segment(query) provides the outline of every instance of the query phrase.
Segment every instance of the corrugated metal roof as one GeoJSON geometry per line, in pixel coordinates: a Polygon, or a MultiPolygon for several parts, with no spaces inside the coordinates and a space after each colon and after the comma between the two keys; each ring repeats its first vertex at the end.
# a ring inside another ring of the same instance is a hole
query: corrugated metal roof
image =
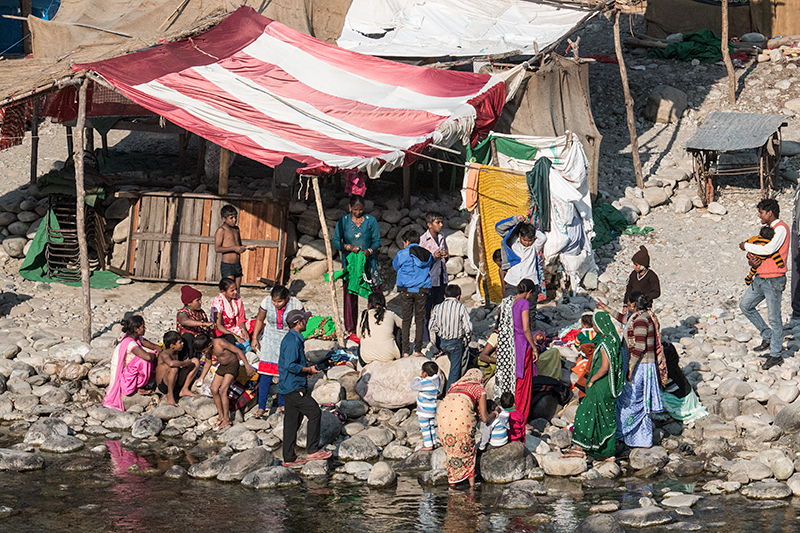
{"type": "Polygon", "coordinates": [[[787,121],[787,117],[779,114],[731,113],[714,112],[709,115],[691,138],[685,144],[685,149],[696,150],[731,151],[751,149],[763,146],[772,134],[776,132],[787,121]]]}

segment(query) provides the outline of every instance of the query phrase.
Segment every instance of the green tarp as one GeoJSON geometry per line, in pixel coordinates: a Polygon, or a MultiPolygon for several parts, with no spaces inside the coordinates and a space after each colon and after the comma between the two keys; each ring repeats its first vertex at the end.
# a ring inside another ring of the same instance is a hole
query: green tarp
{"type": "Polygon", "coordinates": [[[625,217],[615,208],[610,204],[602,202],[598,202],[593,205],[593,213],[595,237],[591,240],[592,248],[595,250],[607,244],[620,235],[624,234],[628,235],[635,234],[646,234],[654,230],[653,228],[646,226],[629,225],[625,217]]]}
{"type": "MultiPolygon", "coordinates": [[[[49,283],[56,282],[71,286],[80,286],[81,282],[68,282],[46,276],[46,260],[44,251],[47,238],[46,228],[47,220],[42,220],[28,252],[23,262],[19,272],[22,277],[29,280],[49,283]]],[[[92,271],[90,277],[90,287],[96,289],[108,289],[118,287],[117,280],[120,276],[109,271],[92,271]]],[[[59,229],[59,225],[55,214],[50,210],[46,215],[50,223],[50,228],[59,229]]],[[[56,238],[53,242],[60,242],[56,238]]]]}
{"type": "MultiPolygon", "coordinates": [[[[722,60],[721,42],[721,38],[706,28],[695,32],[684,34],[682,42],[673,43],[662,49],[653,47],[649,53],[649,57],[664,59],[676,59],[682,61],[690,61],[697,58],[700,62],[716,62],[722,60]]],[[[729,44],[729,51],[734,54],[734,47],[729,44]]]]}
{"type": "Polygon", "coordinates": [[[475,148],[467,147],[467,160],[476,162],[480,164],[488,165],[492,165],[492,159],[491,142],[494,141],[496,150],[500,153],[516,159],[532,161],[534,160],[538,150],[537,148],[506,137],[498,137],[491,135],[474,147],[475,148]]]}

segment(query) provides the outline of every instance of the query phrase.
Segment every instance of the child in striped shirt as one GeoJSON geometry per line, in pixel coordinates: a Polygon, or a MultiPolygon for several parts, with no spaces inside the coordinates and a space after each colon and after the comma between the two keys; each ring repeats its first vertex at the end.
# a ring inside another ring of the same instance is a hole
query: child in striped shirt
{"type": "Polygon", "coordinates": [[[487,400],[487,411],[496,410],[499,414],[491,424],[484,430],[479,447],[480,451],[486,449],[487,444],[493,448],[499,447],[505,445],[508,441],[508,433],[510,416],[510,412],[514,407],[514,394],[508,391],[501,395],[499,408],[492,400],[487,400]]]}
{"type": "Polygon", "coordinates": [[[423,438],[423,445],[422,450],[432,450],[436,444],[436,419],[437,398],[441,389],[441,380],[438,373],[439,369],[437,364],[431,361],[427,361],[422,366],[421,376],[414,379],[411,385],[411,389],[419,392],[417,399],[417,414],[423,438]]]}

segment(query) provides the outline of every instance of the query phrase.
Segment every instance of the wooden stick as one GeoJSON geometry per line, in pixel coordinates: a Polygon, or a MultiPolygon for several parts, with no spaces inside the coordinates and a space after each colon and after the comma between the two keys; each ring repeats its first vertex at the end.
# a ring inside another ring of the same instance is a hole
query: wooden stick
{"type": "Polygon", "coordinates": [[[637,186],[643,189],[644,185],[643,175],[638,150],[638,140],[634,115],[634,102],[631,96],[630,91],[625,63],[622,52],[622,48],[620,38],[620,11],[616,11],[614,25],[614,35],[615,49],[618,62],[625,101],[627,118],[627,123],[629,131],[634,170],[637,186]]]}
{"type": "Polygon", "coordinates": [[[32,139],[31,146],[30,177],[30,182],[35,183],[37,179],[38,169],[38,155],[39,133],[39,100],[38,98],[33,101],[33,112],[31,128],[32,139]]]}
{"type": "Polygon", "coordinates": [[[723,61],[726,67],[729,85],[729,102],[731,106],[736,106],[736,96],[735,92],[736,86],[736,78],[728,47],[729,35],[728,8],[728,0],[721,0],[721,13],[722,17],[721,40],[721,49],[723,61]]]}
{"type": "Polygon", "coordinates": [[[76,190],[76,219],[78,243],[79,247],[82,290],[83,316],[83,341],[90,344],[92,338],[91,319],[91,307],[90,278],[87,241],[85,229],[85,199],[84,176],[84,129],[86,121],[86,105],[88,81],[84,80],[79,90],[78,113],[75,130],[76,141],[74,145],[74,159],[76,190]]]}
{"type": "Polygon", "coordinates": [[[321,196],[317,176],[312,176],[312,183],[318,215],[322,228],[325,245],[329,279],[333,310],[333,315],[336,331],[337,341],[340,347],[344,347],[344,327],[340,316],[336,294],[336,285],[334,281],[333,259],[331,245],[326,222],[323,211],[321,196]]]}
{"type": "Polygon", "coordinates": [[[27,17],[32,13],[32,0],[19,0],[20,12],[22,23],[21,25],[22,35],[25,36],[23,40],[23,53],[27,55],[32,53],[32,39],[30,33],[30,28],[27,21],[27,17]]]}
{"type": "Polygon", "coordinates": [[[219,171],[218,194],[221,195],[226,195],[228,192],[229,164],[230,160],[230,151],[225,148],[221,148],[220,153],[220,166],[219,171]]]}

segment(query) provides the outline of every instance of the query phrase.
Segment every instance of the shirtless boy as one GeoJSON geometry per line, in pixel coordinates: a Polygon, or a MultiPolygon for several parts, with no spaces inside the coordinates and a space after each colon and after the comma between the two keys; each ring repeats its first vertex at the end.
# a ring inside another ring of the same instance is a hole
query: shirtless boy
{"type": "Polygon", "coordinates": [[[195,352],[203,355],[206,360],[200,382],[204,377],[214,357],[219,363],[210,388],[218,413],[218,419],[216,425],[217,430],[222,429],[231,425],[227,392],[232,382],[238,374],[241,361],[248,376],[254,375],[256,371],[248,362],[242,350],[220,338],[211,339],[201,334],[195,338],[194,344],[195,352]]]}
{"type": "Polygon", "coordinates": [[[222,279],[229,277],[235,279],[237,290],[240,288],[243,274],[240,259],[240,255],[247,250],[255,250],[255,246],[246,247],[242,245],[238,225],[238,214],[236,208],[229,204],[227,204],[221,208],[222,225],[217,230],[215,234],[215,252],[222,255],[220,269],[222,279]]]}
{"type": "Polygon", "coordinates": [[[164,349],[158,354],[158,361],[156,369],[156,381],[158,390],[165,395],[166,404],[176,406],[176,399],[186,396],[196,396],[190,390],[193,378],[199,366],[199,360],[195,358],[180,360],[179,355],[185,345],[181,336],[175,331],[167,331],[163,338],[164,349]],[[180,392],[175,394],[176,389],[180,392]]]}

